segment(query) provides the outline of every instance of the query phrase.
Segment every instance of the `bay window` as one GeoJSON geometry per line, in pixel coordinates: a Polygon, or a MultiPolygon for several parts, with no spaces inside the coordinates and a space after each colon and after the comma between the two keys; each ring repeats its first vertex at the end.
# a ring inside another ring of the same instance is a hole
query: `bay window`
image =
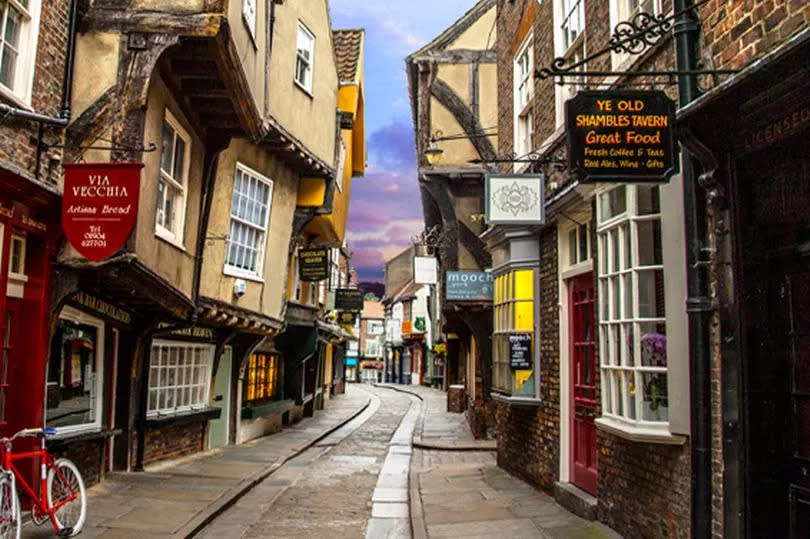
{"type": "Polygon", "coordinates": [[[665,250],[671,250],[670,256],[680,256],[682,245],[666,243],[662,230],[663,216],[661,187],[655,186],[621,186],[600,194],[597,199],[598,212],[597,243],[598,247],[599,349],[601,373],[602,416],[628,429],[669,432],[670,396],[680,394],[670,390],[670,368],[673,362],[685,362],[682,346],[685,334],[670,335],[668,329],[683,318],[683,304],[669,305],[666,299],[670,292],[683,295],[678,265],[666,264],[674,279],[671,284],[665,274],[665,250]]]}
{"type": "Polygon", "coordinates": [[[163,126],[156,217],[156,235],[182,248],[186,206],[186,196],[190,163],[190,137],[173,115],[166,109],[163,126]]]}
{"type": "Polygon", "coordinates": [[[150,416],[166,415],[205,409],[208,405],[214,347],[208,344],[155,340],[152,344],[150,357],[148,406],[147,411],[150,416]]]}
{"type": "Polygon", "coordinates": [[[233,276],[257,279],[262,277],[267,232],[272,202],[273,184],[271,180],[237,162],[234,179],[229,233],[226,245],[225,273],[233,276]]]}
{"type": "Polygon", "coordinates": [[[0,93],[20,104],[26,106],[30,105],[34,73],[34,67],[39,29],[39,21],[41,0],[0,0],[0,93]]]}
{"type": "Polygon", "coordinates": [[[535,330],[535,269],[517,269],[495,277],[493,310],[494,314],[493,349],[493,387],[496,391],[514,396],[527,397],[532,398],[536,396],[536,384],[535,379],[537,366],[534,360],[536,343],[535,330]],[[530,368],[513,369],[510,360],[510,339],[511,335],[530,335],[531,340],[530,353],[532,359],[530,368]]]}

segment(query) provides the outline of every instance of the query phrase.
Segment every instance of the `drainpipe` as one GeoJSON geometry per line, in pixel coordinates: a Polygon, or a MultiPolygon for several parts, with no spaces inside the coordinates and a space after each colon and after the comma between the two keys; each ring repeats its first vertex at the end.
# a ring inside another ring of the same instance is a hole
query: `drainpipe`
{"type": "MultiPolygon", "coordinates": [[[[691,536],[696,539],[709,538],[711,534],[712,506],[711,479],[710,352],[709,332],[712,304],[709,295],[708,276],[705,259],[708,234],[705,199],[697,193],[697,176],[693,159],[690,153],[685,151],[682,155],[683,173],[683,187],[687,249],[687,295],[686,306],[688,317],[691,390],[690,394],[691,460],[691,536]]],[[[693,6],[693,0],[674,0],[674,12],[680,13],[673,26],[677,69],[681,71],[695,70],[697,65],[697,48],[699,25],[693,6]]],[[[696,75],[679,75],[679,100],[681,108],[696,99],[699,95],[696,75]]]]}

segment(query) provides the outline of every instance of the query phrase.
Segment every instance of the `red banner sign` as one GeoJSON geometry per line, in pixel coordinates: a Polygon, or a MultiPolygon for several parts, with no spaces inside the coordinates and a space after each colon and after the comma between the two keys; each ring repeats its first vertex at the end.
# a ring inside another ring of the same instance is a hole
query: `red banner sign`
{"type": "Polygon", "coordinates": [[[62,226],[68,241],[82,256],[92,261],[100,261],[112,255],[122,246],[129,236],[137,220],[139,194],[140,172],[144,165],[140,163],[103,163],[83,164],[64,164],[64,190],[62,208],[62,226]]]}

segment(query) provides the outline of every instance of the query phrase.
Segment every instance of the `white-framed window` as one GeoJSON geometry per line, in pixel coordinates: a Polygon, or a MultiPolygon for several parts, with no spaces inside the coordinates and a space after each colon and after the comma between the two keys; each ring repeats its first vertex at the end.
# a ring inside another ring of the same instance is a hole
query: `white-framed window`
{"type": "Polygon", "coordinates": [[[246,26],[255,44],[255,38],[257,15],[256,4],[256,0],[242,0],[242,16],[246,26]]]}
{"type": "Polygon", "coordinates": [[[298,26],[296,54],[295,83],[308,93],[312,94],[312,81],[315,41],[315,37],[305,25],[299,21],[298,26]]]}
{"type": "Polygon", "coordinates": [[[568,232],[568,258],[567,262],[569,266],[575,266],[591,259],[592,249],[590,235],[591,223],[584,223],[573,226],[568,232]]]}
{"type": "MultiPolygon", "coordinates": [[[[640,13],[647,13],[651,15],[660,15],[662,12],[661,0],[610,0],[610,20],[611,28],[615,28],[620,22],[629,21],[640,13]]],[[[626,53],[612,51],[611,56],[612,68],[616,69],[626,63],[630,63],[639,57],[638,51],[633,55],[626,53]]]]}
{"type": "Polygon", "coordinates": [[[382,348],[381,344],[377,338],[367,339],[365,342],[365,350],[364,357],[382,357],[382,348]]]}
{"type": "Polygon", "coordinates": [[[235,169],[228,239],[226,243],[225,273],[230,275],[255,279],[260,279],[262,275],[268,226],[272,204],[273,183],[270,179],[238,162],[235,169]]]}
{"type": "Polygon", "coordinates": [[[493,320],[493,387],[496,391],[517,397],[536,398],[536,378],[535,374],[537,370],[535,349],[537,345],[535,337],[535,288],[536,270],[529,268],[513,270],[495,277],[494,286],[493,320]],[[531,335],[530,354],[532,358],[532,369],[513,369],[510,364],[510,335],[531,335]]]}
{"type": "Polygon", "coordinates": [[[381,320],[367,320],[367,335],[378,336],[385,334],[384,322],[381,320]]]}
{"type": "Polygon", "coordinates": [[[10,255],[9,270],[9,274],[15,276],[25,276],[26,239],[24,235],[16,234],[12,234],[11,241],[10,255]]]}
{"type": "Polygon", "coordinates": [[[0,0],[0,92],[20,104],[27,106],[31,104],[31,93],[33,84],[35,60],[39,30],[39,22],[41,6],[41,0],[0,0]]]}
{"type": "Polygon", "coordinates": [[[213,360],[214,346],[209,344],[160,340],[154,340],[151,347],[149,377],[149,385],[147,415],[152,416],[173,414],[203,409],[208,407],[211,372],[213,360]]]}
{"type": "Polygon", "coordinates": [[[156,235],[182,248],[186,208],[188,179],[190,164],[191,138],[170,111],[166,109],[163,124],[160,169],[158,184],[156,221],[156,235]]]}
{"type": "Polygon", "coordinates": [[[340,269],[339,264],[340,256],[340,252],[339,248],[330,248],[330,269],[329,290],[333,291],[342,286],[340,279],[340,269]]]}
{"type": "MultiPolygon", "coordinates": [[[[585,57],[585,44],[584,33],[585,27],[584,0],[555,0],[553,14],[555,22],[554,40],[556,57],[565,57],[567,67],[581,62],[585,57]]],[[[585,86],[584,78],[566,78],[566,85],[555,85],[555,99],[556,125],[560,126],[564,120],[564,103],[585,86]]],[[[583,71],[586,66],[582,65],[573,69],[577,71],[583,71]]]]}
{"type": "Polygon", "coordinates": [[[533,122],[532,101],[534,89],[533,34],[528,34],[514,58],[514,124],[515,128],[514,139],[514,150],[520,157],[532,152],[533,122]]]}
{"type": "Polygon", "coordinates": [[[602,391],[602,415],[638,427],[668,427],[669,416],[667,323],[666,316],[660,187],[656,186],[620,186],[598,196],[598,223],[599,343],[602,391]]]}
{"type": "Polygon", "coordinates": [[[336,182],[338,190],[341,192],[343,191],[343,185],[344,171],[346,162],[346,158],[347,148],[345,143],[341,137],[339,143],[339,151],[337,164],[336,169],[336,182]]]}
{"type": "Polygon", "coordinates": [[[45,424],[49,427],[55,427],[58,433],[65,433],[97,429],[101,427],[105,333],[105,325],[103,321],[67,305],[61,311],[48,364],[45,424]]]}

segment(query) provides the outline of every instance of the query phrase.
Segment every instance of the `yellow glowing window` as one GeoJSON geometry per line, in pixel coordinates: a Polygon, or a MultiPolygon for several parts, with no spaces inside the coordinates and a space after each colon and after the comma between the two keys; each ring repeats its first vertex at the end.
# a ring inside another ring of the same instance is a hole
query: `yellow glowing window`
{"type": "Polygon", "coordinates": [[[254,354],[250,356],[246,375],[244,400],[247,402],[275,398],[278,387],[279,359],[277,355],[265,354],[254,354]]]}
{"type": "MultiPolygon", "coordinates": [[[[534,334],[535,306],[534,300],[536,291],[535,282],[536,273],[534,269],[520,269],[496,277],[493,316],[494,331],[493,338],[493,385],[496,390],[514,395],[533,397],[535,391],[534,368],[522,370],[512,369],[510,362],[510,353],[509,334],[534,334]]],[[[532,339],[532,351],[535,345],[532,339]]]]}

